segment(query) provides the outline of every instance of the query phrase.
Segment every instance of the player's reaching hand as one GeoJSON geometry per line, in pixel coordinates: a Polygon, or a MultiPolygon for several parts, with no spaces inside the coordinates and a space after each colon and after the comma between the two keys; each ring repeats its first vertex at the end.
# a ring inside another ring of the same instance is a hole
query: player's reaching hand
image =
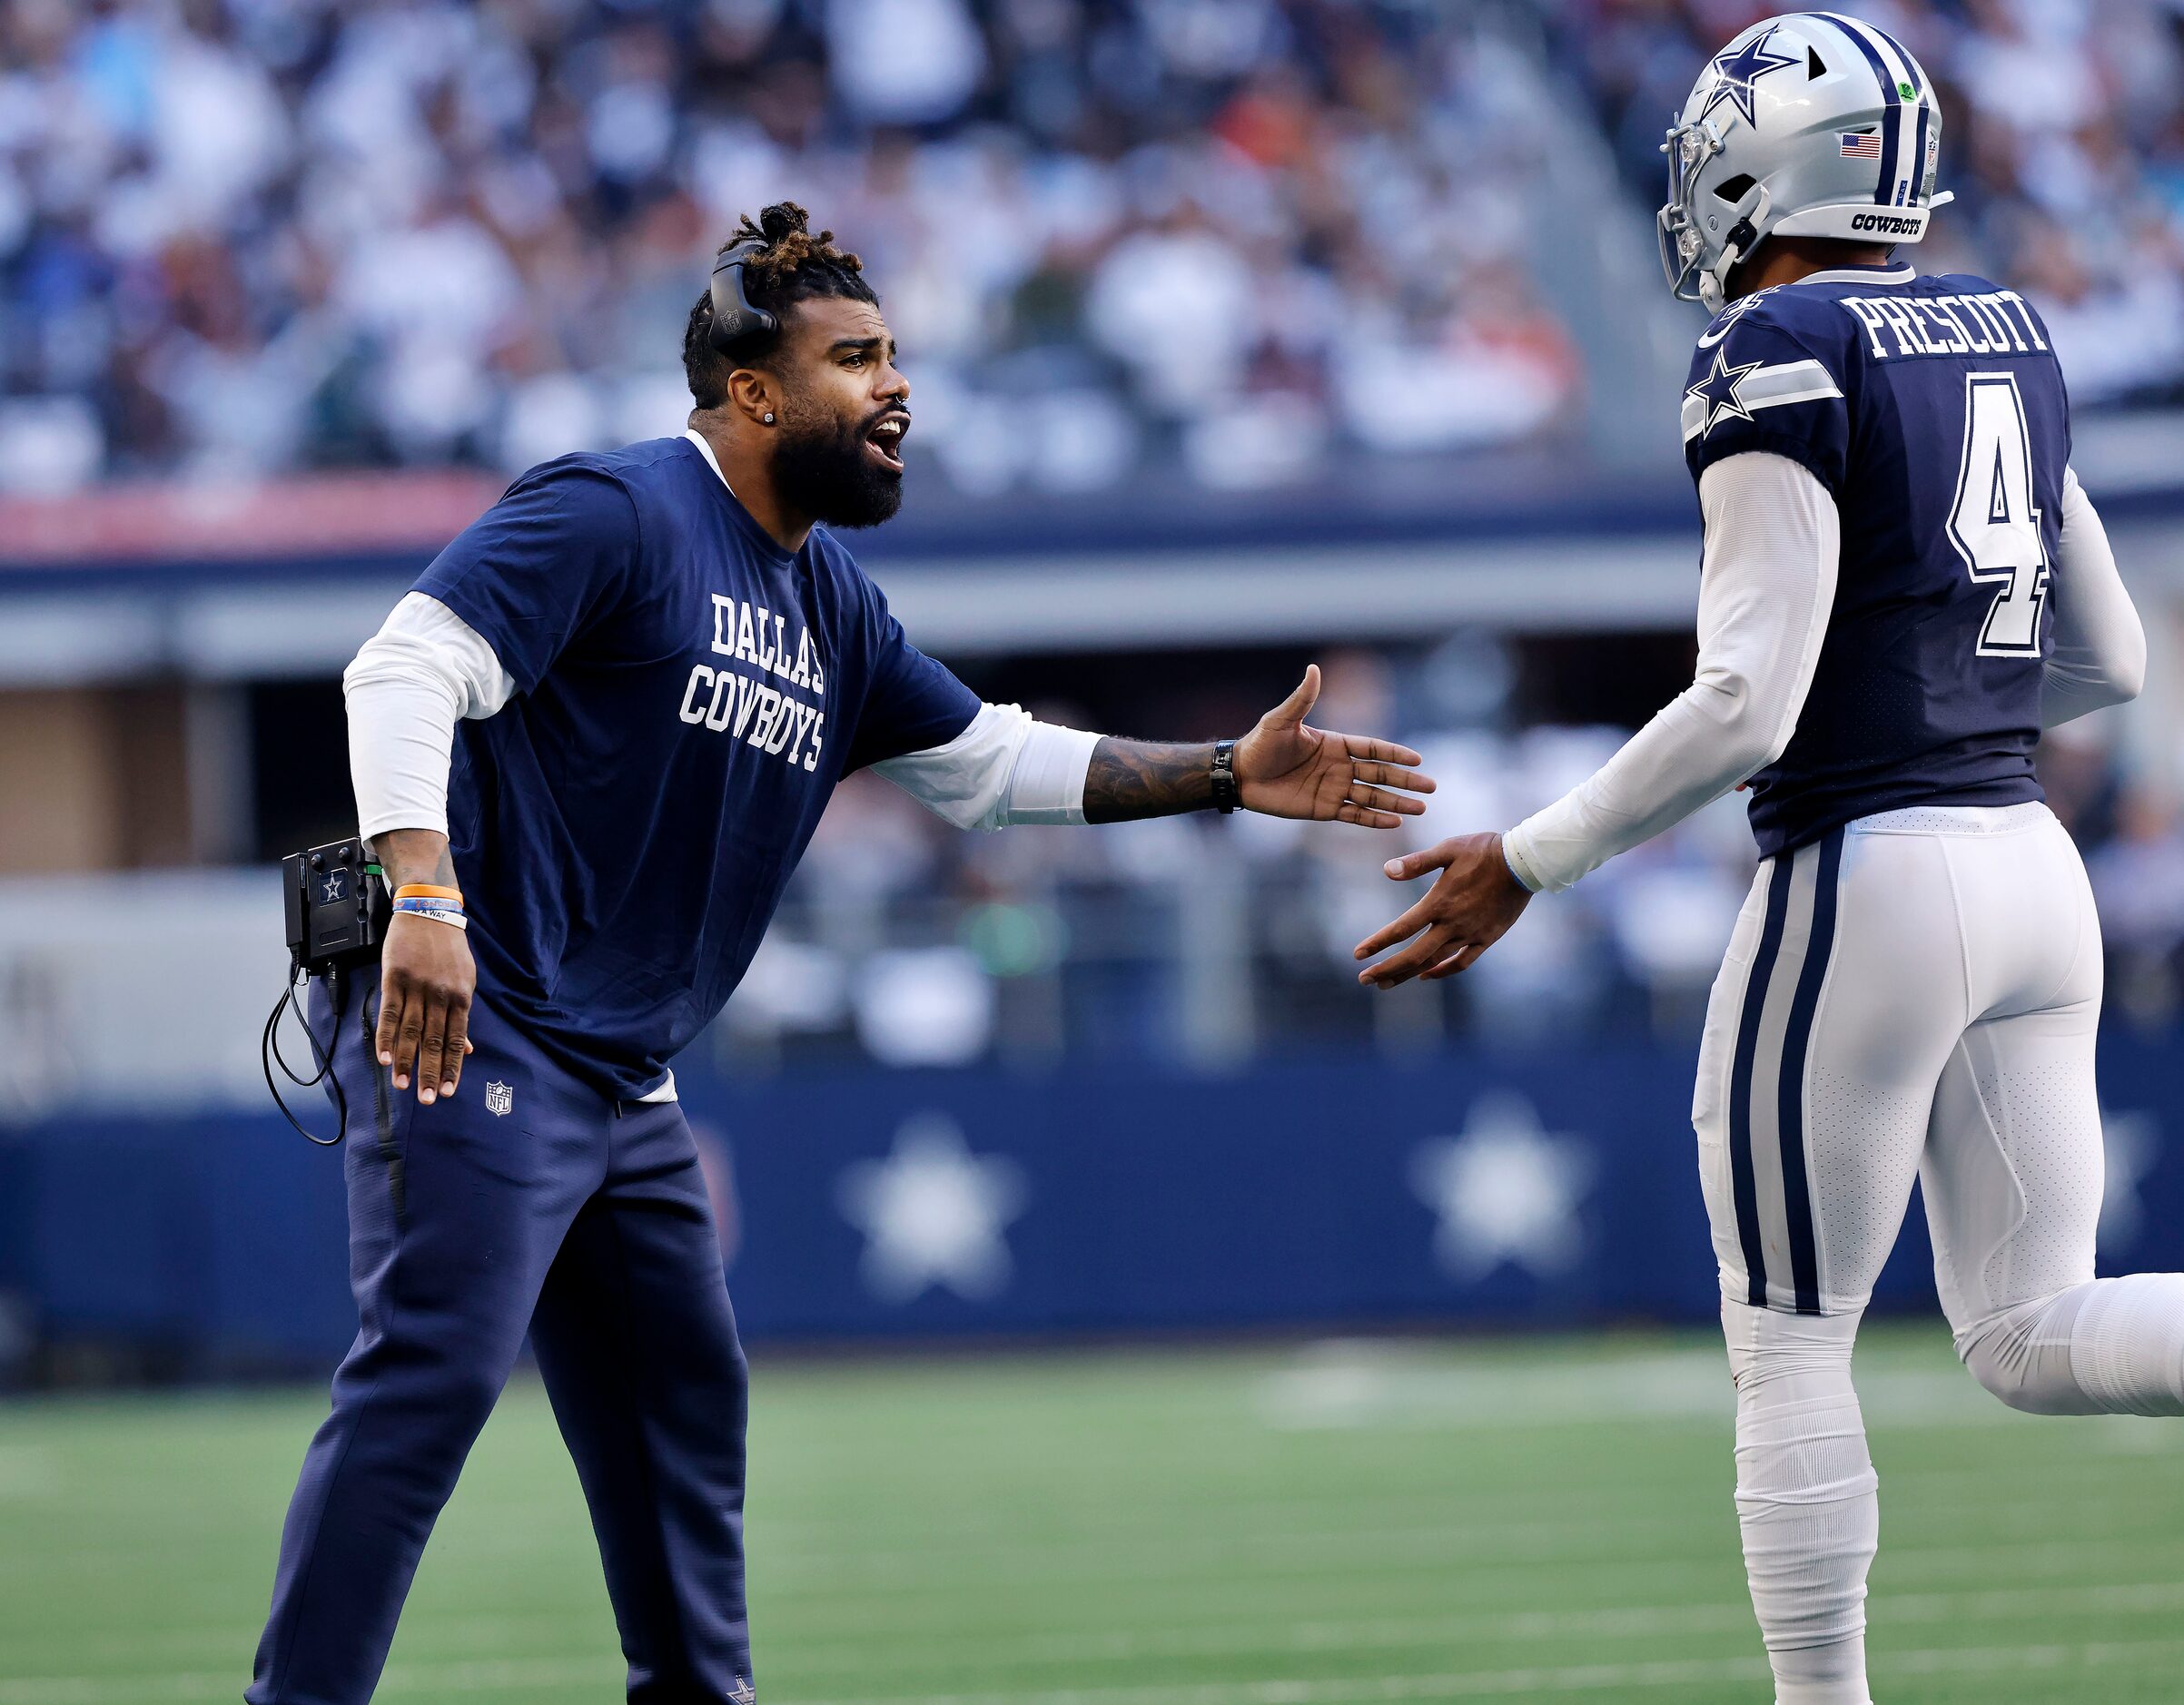
{"type": "Polygon", "coordinates": [[[1412,978],[1435,981],[1465,970],[1513,926],[1531,896],[1512,873],[1505,858],[1500,833],[1487,833],[1452,838],[1430,849],[1388,861],[1384,869],[1390,879],[1403,882],[1437,868],[1443,872],[1425,897],[1357,947],[1354,956],[1362,961],[1407,941],[1409,945],[1359,972],[1360,983],[1387,990],[1412,978]]]}
{"type": "Polygon", "coordinates": [[[1403,817],[1423,813],[1424,803],[1412,795],[1434,792],[1433,780],[1408,767],[1421,763],[1420,754],[1391,742],[1319,730],[1304,723],[1321,690],[1319,667],[1312,665],[1296,690],[1237,743],[1233,762],[1243,808],[1266,814],[1296,819],[1343,822],[1379,829],[1395,829],[1403,817]]]}

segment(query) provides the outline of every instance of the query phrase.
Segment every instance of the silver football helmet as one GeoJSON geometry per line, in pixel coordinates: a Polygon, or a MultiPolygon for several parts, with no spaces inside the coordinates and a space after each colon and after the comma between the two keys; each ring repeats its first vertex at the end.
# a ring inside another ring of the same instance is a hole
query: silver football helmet
{"type": "Polygon", "coordinates": [[[1663,265],[1674,294],[1721,310],[1729,271],[1770,234],[1816,236],[1893,244],[1921,241],[1932,210],[1952,198],[1934,192],[1942,119],[1930,81],[1913,55],[1873,25],[1836,13],[1798,13],[1762,21],[1739,34],[1705,66],[1662,148],[1669,160],[1669,200],[1657,214],[1663,265]]]}

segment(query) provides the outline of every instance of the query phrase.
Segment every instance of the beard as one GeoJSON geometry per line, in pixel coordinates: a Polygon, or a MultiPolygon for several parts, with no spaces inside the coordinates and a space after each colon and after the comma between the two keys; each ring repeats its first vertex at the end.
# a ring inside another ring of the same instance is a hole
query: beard
{"type": "Polygon", "coordinates": [[[848,425],[836,419],[813,419],[783,409],[783,431],[775,449],[773,473],[776,494],[786,508],[834,527],[856,528],[874,527],[890,519],[899,509],[903,497],[903,474],[878,465],[867,450],[867,436],[876,416],[848,425]]]}

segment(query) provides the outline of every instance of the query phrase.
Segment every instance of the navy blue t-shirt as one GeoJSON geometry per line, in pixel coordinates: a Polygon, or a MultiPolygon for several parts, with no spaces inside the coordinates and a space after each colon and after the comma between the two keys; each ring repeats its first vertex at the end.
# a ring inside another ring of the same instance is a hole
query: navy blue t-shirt
{"type": "Polygon", "coordinates": [[[880,592],[823,528],[792,557],[760,528],[687,438],[559,458],[529,472],[429,566],[414,587],[445,605],[491,645],[517,688],[499,715],[460,723],[450,779],[450,849],[469,913],[481,991],[552,1056],[609,1094],[633,1099],[663,1082],[669,1060],[717,1013],[743,975],[836,782],[849,770],[953,740],[979,711],[979,700],[945,669],[911,646],[880,592]]]}
{"type": "Polygon", "coordinates": [[[2063,379],[2040,319],[2018,293],[1965,274],[1921,278],[1902,266],[1839,268],[1732,302],[1699,340],[1682,410],[1685,456],[1695,479],[1719,459],[1749,450],[1779,454],[1806,466],[1835,498],[1841,520],[1837,592],[1810,694],[1786,751],[1752,780],[1750,818],[1763,855],[1802,845],[1859,816],[1918,803],[2008,804],[2042,797],[2033,773],[2043,663],[2052,645],[2046,594],[2058,545],[2070,423],[2063,379]]]}

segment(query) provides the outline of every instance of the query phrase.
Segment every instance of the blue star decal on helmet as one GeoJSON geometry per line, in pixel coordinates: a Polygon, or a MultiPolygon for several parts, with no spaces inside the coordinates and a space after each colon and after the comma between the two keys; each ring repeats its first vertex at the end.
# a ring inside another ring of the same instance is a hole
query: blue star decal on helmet
{"type": "Polygon", "coordinates": [[[1726,361],[1724,352],[1717,349],[1710,372],[1686,392],[1687,399],[1699,401],[1705,409],[1705,420],[1698,432],[1704,438],[1723,417],[1753,419],[1752,414],[1740,397],[1740,388],[1745,378],[1762,364],[1755,360],[1731,367],[1726,361]]]}
{"type": "Polygon", "coordinates": [[[1724,102],[1733,104],[1747,124],[1755,123],[1754,84],[1757,78],[1768,72],[1802,64],[1799,56],[1769,51],[1768,44],[1779,27],[1776,24],[1733,52],[1725,52],[1712,61],[1717,80],[1698,116],[1702,122],[1724,102]]]}

